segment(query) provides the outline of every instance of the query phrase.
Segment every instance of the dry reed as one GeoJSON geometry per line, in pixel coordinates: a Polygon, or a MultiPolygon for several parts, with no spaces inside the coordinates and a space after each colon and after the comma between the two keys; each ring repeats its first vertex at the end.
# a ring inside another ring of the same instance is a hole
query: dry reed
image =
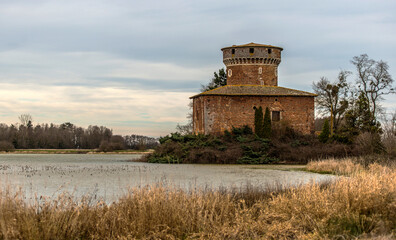
{"type": "MultiPolygon", "coordinates": [[[[268,190],[253,188],[215,191],[205,190],[183,191],[179,189],[159,185],[133,189],[125,196],[115,203],[107,205],[102,202],[94,204],[87,197],[75,202],[72,196],[66,194],[60,195],[57,200],[39,199],[33,204],[26,203],[20,194],[5,190],[0,193],[0,239],[345,239],[366,238],[391,239],[396,236],[396,170],[377,164],[372,164],[366,169],[362,169],[347,177],[341,177],[330,184],[310,184],[288,189],[275,189],[271,194],[268,190]]],[[[333,161],[327,165],[335,169],[333,161]]]]}
{"type": "Polygon", "coordinates": [[[363,166],[357,161],[357,158],[335,159],[334,158],[330,159],[317,161],[312,161],[308,163],[306,169],[309,171],[320,173],[324,173],[342,175],[349,175],[360,172],[363,170],[363,166]]]}

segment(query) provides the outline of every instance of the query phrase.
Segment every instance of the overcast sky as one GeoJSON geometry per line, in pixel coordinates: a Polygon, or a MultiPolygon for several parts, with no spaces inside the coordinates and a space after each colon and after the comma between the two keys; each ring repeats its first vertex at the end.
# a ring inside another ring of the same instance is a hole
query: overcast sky
{"type": "MultiPolygon", "coordinates": [[[[213,72],[223,67],[221,48],[231,45],[253,42],[283,47],[282,60],[279,69],[279,85],[312,92],[312,83],[324,75],[333,81],[341,69],[355,71],[350,62],[352,57],[365,53],[375,60],[384,60],[389,64],[392,77],[396,79],[396,0],[359,0],[355,1],[341,0],[324,1],[310,0],[255,1],[209,0],[150,0],[140,1],[114,0],[110,1],[100,0],[0,0],[0,123],[16,123],[20,114],[27,113],[33,115],[34,123],[56,123],[71,122],[79,126],[102,125],[112,128],[115,134],[140,134],[152,136],[162,136],[174,131],[177,123],[185,123],[188,110],[188,97],[198,93],[201,84],[205,84],[213,77],[213,72]]],[[[396,96],[391,96],[382,105],[391,111],[396,109],[396,96]]],[[[350,76],[349,81],[354,82],[356,76],[350,76]]]]}

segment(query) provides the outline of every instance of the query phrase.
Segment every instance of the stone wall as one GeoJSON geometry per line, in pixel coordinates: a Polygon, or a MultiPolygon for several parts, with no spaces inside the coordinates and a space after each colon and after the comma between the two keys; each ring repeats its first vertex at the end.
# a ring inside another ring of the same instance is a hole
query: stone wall
{"type": "Polygon", "coordinates": [[[254,129],[254,107],[262,106],[264,111],[267,106],[272,111],[280,111],[281,121],[286,121],[295,130],[308,135],[314,131],[314,97],[295,97],[285,96],[279,97],[263,96],[200,96],[193,99],[193,124],[195,133],[212,134],[222,134],[225,130],[229,130],[233,127],[240,127],[244,125],[248,125],[254,129]]]}

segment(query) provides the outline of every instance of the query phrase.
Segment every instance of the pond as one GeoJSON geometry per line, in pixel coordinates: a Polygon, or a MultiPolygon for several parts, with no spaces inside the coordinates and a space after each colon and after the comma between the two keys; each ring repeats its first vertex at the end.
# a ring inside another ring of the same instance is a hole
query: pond
{"type": "Polygon", "coordinates": [[[263,165],[212,165],[190,164],[156,164],[133,162],[133,160],[141,157],[141,155],[117,154],[0,154],[0,181],[2,189],[9,187],[14,190],[19,189],[23,192],[26,199],[30,200],[41,196],[54,197],[63,192],[72,193],[76,198],[86,194],[96,199],[103,199],[107,202],[117,201],[118,197],[128,192],[128,188],[147,186],[145,185],[160,183],[182,188],[187,190],[197,188],[207,188],[216,189],[220,187],[230,188],[234,187],[239,188],[249,185],[256,186],[270,186],[274,184],[281,184],[286,186],[306,183],[312,181],[318,182],[333,179],[335,176],[315,174],[298,170],[299,166],[263,165]]]}

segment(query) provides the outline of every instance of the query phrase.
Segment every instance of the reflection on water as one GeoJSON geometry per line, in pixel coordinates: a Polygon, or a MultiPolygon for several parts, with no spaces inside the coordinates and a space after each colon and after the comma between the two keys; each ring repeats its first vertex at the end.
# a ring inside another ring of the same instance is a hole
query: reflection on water
{"type": "Polygon", "coordinates": [[[102,198],[107,202],[115,201],[121,195],[127,192],[129,187],[137,187],[161,182],[186,189],[205,187],[215,188],[222,187],[242,187],[247,184],[255,186],[276,184],[291,185],[306,183],[312,181],[321,181],[335,178],[328,175],[322,175],[298,171],[284,171],[287,167],[276,166],[277,170],[272,166],[232,165],[201,165],[185,164],[175,165],[142,163],[130,161],[141,156],[135,155],[63,154],[1,154],[0,159],[0,182],[3,188],[10,185],[13,189],[20,186],[27,199],[31,199],[35,196],[56,196],[65,191],[69,192],[77,197],[87,194],[98,198],[102,198]]]}

